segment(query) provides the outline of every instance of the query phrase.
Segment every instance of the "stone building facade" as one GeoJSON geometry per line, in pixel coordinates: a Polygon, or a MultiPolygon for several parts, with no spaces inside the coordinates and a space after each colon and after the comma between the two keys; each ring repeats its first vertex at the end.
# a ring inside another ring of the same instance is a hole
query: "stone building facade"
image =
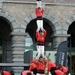
{"type": "MultiPolygon", "coordinates": [[[[35,16],[35,11],[36,3],[32,3],[18,2],[20,1],[16,2],[12,1],[14,2],[1,1],[3,2],[0,2],[0,21],[2,18],[2,22],[6,22],[3,24],[4,26],[1,26],[0,26],[1,31],[0,29],[1,37],[2,38],[4,37],[4,39],[7,41],[3,44],[5,44],[4,48],[5,46],[5,50],[7,45],[7,51],[3,51],[6,53],[7,52],[6,56],[3,56],[8,58],[6,58],[8,63],[9,63],[10,60],[10,63],[24,63],[24,59],[25,43],[26,40],[25,39],[28,34],[29,33],[26,33],[27,26],[34,20],[35,22],[36,14],[35,16]],[[4,33],[3,33],[3,30],[2,31],[1,27],[3,28],[5,25],[5,27],[8,27],[6,28],[4,28],[4,33]],[[2,33],[5,35],[7,36],[4,36],[2,36],[2,33]],[[6,33],[5,29],[8,31],[6,33]],[[8,57],[8,53],[10,53],[10,54],[8,57]],[[7,35],[11,35],[8,37],[7,35]],[[9,58],[9,56],[10,56],[12,57],[9,58]],[[10,40],[8,39],[10,38],[11,38],[10,40]],[[8,42],[7,44],[5,43],[8,42]],[[6,38],[7,38],[6,40],[5,38],[6,38]]],[[[67,32],[71,23],[75,21],[75,5],[54,4],[43,4],[44,9],[45,7],[45,12],[43,16],[44,20],[48,25],[51,30],[52,34],[50,32],[50,36],[48,33],[48,36],[52,37],[52,50],[55,50],[53,51],[57,50],[58,45],[62,42],[67,40],[68,36],[69,38],[69,34],[67,34],[67,32]]],[[[23,67],[19,67],[19,69],[18,71],[21,70],[19,71],[23,70],[23,67]]],[[[43,26],[46,27],[46,24],[43,26]]],[[[37,28],[33,26],[35,29],[37,28]]],[[[46,30],[47,28],[49,32],[49,30],[47,27],[46,30]]],[[[15,68],[13,67],[12,67],[13,69],[15,68]]]]}

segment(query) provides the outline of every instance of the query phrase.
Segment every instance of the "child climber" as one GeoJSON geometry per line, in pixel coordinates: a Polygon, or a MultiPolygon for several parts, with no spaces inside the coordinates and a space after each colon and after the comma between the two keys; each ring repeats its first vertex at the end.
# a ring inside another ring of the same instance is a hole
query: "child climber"
{"type": "Polygon", "coordinates": [[[44,44],[46,36],[46,30],[44,28],[43,32],[40,28],[39,32],[37,29],[36,31],[36,35],[37,45],[38,57],[38,58],[42,55],[43,58],[44,56],[44,44]]]}
{"type": "Polygon", "coordinates": [[[39,31],[41,27],[42,32],[43,30],[43,18],[42,17],[44,12],[44,8],[41,7],[41,0],[37,0],[37,6],[35,10],[36,18],[37,22],[36,20],[38,31],[39,31]]]}
{"type": "Polygon", "coordinates": [[[36,19],[36,20],[38,31],[41,29],[43,32],[43,20],[42,16],[44,12],[44,9],[39,7],[35,9],[36,19]]]}

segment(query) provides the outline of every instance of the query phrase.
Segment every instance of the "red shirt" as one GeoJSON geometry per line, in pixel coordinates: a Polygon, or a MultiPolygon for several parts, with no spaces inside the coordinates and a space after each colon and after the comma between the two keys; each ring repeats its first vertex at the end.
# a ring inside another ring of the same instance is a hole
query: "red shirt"
{"type": "Polygon", "coordinates": [[[46,62],[40,63],[39,61],[37,64],[37,71],[44,71],[45,70],[46,62]]]}
{"type": "Polygon", "coordinates": [[[43,13],[44,13],[44,9],[42,7],[40,12],[39,13],[38,8],[35,9],[36,12],[35,13],[37,17],[42,17],[43,13]]]}
{"type": "Polygon", "coordinates": [[[65,73],[69,71],[68,70],[66,67],[62,66],[62,70],[61,71],[65,73]]]}
{"type": "Polygon", "coordinates": [[[64,73],[60,70],[55,70],[56,75],[64,75],[64,73]]]}
{"type": "Polygon", "coordinates": [[[42,42],[40,43],[44,43],[46,35],[46,30],[43,31],[42,35],[39,35],[39,33],[36,29],[36,37],[37,41],[42,42]]]}
{"type": "Polygon", "coordinates": [[[29,70],[31,71],[36,68],[37,68],[37,65],[34,63],[33,62],[30,66],[29,70]]]}
{"type": "MultiPolygon", "coordinates": [[[[32,72],[30,70],[26,70],[22,72],[22,75],[27,75],[28,72],[32,72]]],[[[32,75],[33,75],[33,74],[32,73],[32,75]]]]}
{"type": "Polygon", "coordinates": [[[3,74],[6,75],[12,75],[7,71],[3,71],[3,74]]]}
{"type": "Polygon", "coordinates": [[[33,69],[37,67],[36,63],[33,59],[30,63],[30,67],[29,70],[32,71],[33,69]]]}
{"type": "Polygon", "coordinates": [[[48,64],[48,70],[50,71],[52,67],[56,67],[56,65],[52,62],[50,61],[48,64]]]}
{"type": "Polygon", "coordinates": [[[33,59],[30,63],[30,64],[34,63],[34,61],[33,59]]]}

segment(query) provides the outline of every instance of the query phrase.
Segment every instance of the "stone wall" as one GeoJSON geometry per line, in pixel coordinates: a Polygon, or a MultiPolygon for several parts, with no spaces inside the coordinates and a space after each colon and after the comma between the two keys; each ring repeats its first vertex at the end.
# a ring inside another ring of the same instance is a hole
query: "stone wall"
{"type": "Polygon", "coordinates": [[[21,24],[26,17],[35,11],[35,9],[36,5],[26,4],[22,4],[18,3],[20,4],[16,3],[3,3],[3,7],[2,10],[4,10],[6,12],[10,13],[16,20],[18,24],[18,25],[22,25],[21,24]]]}
{"type": "MultiPolygon", "coordinates": [[[[2,10],[11,14],[16,20],[18,24],[18,25],[22,25],[21,24],[26,17],[32,13],[36,11],[35,10],[36,5],[35,4],[31,4],[19,3],[3,3],[2,10]]],[[[63,26],[67,19],[74,15],[75,13],[75,7],[73,6],[64,6],[60,5],[62,6],[58,5],[45,5],[45,12],[49,12],[47,13],[51,15],[57,20],[58,20],[59,25],[63,26]]]]}
{"type": "MultiPolygon", "coordinates": [[[[70,24],[74,21],[75,21],[75,15],[73,14],[75,14],[74,10],[75,12],[75,7],[74,6],[62,5],[56,5],[48,4],[47,6],[47,3],[44,7],[45,9],[45,13],[43,17],[47,19],[49,19],[49,21],[51,21],[54,25],[52,29],[53,29],[54,33],[55,37],[54,35],[54,40],[55,40],[56,39],[60,39],[60,41],[56,40],[56,42],[55,41],[52,42],[54,42],[54,46],[55,44],[57,48],[58,44],[59,45],[60,42],[65,41],[67,37],[69,37],[67,35],[67,31],[70,24]],[[64,36],[64,38],[63,37],[61,41],[61,37],[63,36],[64,36]],[[55,26],[55,30],[54,28],[55,26]],[[65,38],[65,40],[63,39],[65,38]],[[57,45],[56,43],[57,43],[58,43],[57,45]],[[57,35],[58,34],[60,35],[57,35]]],[[[19,3],[15,2],[17,3],[13,2],[4,2],[2,6],[2,10],[5,12],[7,12],[14,18],[15,18],[16,21],[18,26],[20,29],[19,31],[25,33],[25,30],[27,25],[31,20],[35,18],[34,16],[36,15],[31,13],[35,13],[35,10],[36,4],[23,3],[19,3]]],[[[15,29],[14,31],[16,31],[15,29]]]]}

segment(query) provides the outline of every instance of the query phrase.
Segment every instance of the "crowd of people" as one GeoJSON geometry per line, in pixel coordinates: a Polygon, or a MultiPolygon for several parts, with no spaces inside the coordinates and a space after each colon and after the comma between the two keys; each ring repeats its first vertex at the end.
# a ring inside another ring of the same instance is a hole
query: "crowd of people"
{"type": "Polygon", "coordinates": [[[30,65],[29,70],[24,70],[21,75],[29,75],[25,73],[31,73],[31,75],[69,75],[70,74],[68,70],[68,68],[67,68],[61,64],[59,63],[60,64],[56,66],[56,64],[51,61],[51,60],[46,57],[44,59],[41,55],[38,60],[38,57],[35,57],[30,63],[30,65]]]}
{"type": "Polygon", "coordinates": [[[69,73],[67,68],[60,64],[57,66],[56,65],[56,64],[51,61],[51,60],[47,58],[43,58],[42,55],[39,59],[37,58],[36,58],[30,62],[30,67],[29,69],[32,73],[33,72],[34,75],[68,75],[69,73]]]}
{"type": "MultiPolygon", "coordinates": [[[[69,70],[68,72],[68,68],[67,68],[61,64],[59,63],[56,67],[56,64],[52,62],[49,58],[45,57],[44,59],[41,55],[38,59],[38,56],[37,56],[30,62],[29,67],[29,69],[25,70],[24,69],[21,73],[21,75],[70,75],[69,70]]],[[[0,75],[15,75],[13,71],[11,71],[9,72],[4,70],[0,70],[0,75]]]]}

